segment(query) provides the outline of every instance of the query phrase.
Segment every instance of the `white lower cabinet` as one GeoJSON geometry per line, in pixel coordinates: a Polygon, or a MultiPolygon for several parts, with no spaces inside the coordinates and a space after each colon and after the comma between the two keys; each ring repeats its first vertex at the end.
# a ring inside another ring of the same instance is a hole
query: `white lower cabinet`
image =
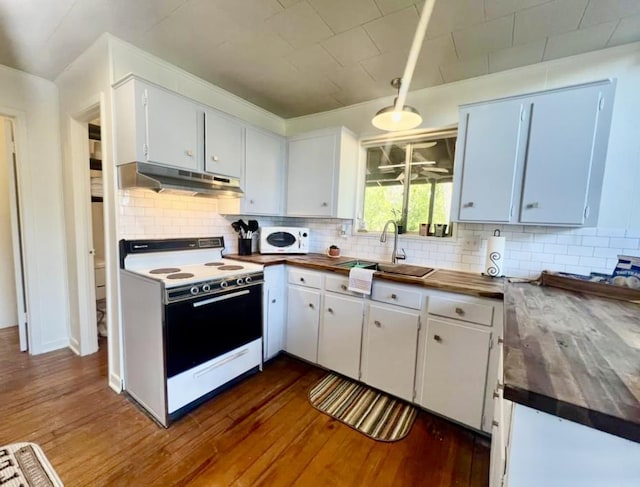
{"type": "Polygon", "coordinates": [[[287,300],[287,318],[285,350],[291,354],[317,364],[318,334],[321,295],[319,290],[289,284],[287,300]]]}
{"type": "Polygon", "coordinates": [[[368,314],[364,331],[362,353],[362,375],[361,380],[367,384],[409,401],[413,400],[418,331],[420,323],[420,312],[400,307],[381,304],[371,303],[368,310],[368,314]]]}
{"type": "Polygon", "coordinates": [[[268,360],[278,354],[284,347],[285,305],[286,300],[285,281],[285,270],[284,265],[278,265],[265,267],[264,272],[263,303],[263,359],[268,360]]]}
{"type": "Polygon", "coordinates": [[[481,430],[491,335],[490,329],[482,328],[472,325],[466,325],[448,319],[429,316],[426,326],[425,348],[422,364],[422,379],[418,392],[418,403],[426,408],[477,429],[481,430]]]}
{"type": "Polygon", "coordinates": [[[325,293],[321,316],[318,346],[318,363],[327,368],[354,379],[359,379],[363,314],[364,301],[360,298],[341,296],[330,293],[325,293]]]}

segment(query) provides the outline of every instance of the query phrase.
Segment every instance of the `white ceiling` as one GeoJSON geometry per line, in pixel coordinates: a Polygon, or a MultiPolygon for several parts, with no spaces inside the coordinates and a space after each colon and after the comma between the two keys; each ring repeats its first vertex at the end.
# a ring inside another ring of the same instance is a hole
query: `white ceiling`
{"type": "MultiPolygon", "coordinates": [[[[270,111],[286,118],[323,111],[395,94],[389,80],[401,76],[424,0],[0,0],[0,63],[53,80],[72,61],[105,31],[125,40],[270,111]]],[[[437,0],[411,86],[412,90],[640,40],[640,0],[437,0]]]]}

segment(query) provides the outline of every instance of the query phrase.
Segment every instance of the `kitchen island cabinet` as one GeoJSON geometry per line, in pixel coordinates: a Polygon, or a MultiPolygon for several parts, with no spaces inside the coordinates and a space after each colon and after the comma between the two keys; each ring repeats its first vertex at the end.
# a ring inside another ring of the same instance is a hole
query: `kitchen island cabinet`
{"type": "Polygon", "coordinates": [[[355,193],[359,152],[358,142],[354,134],[344,128],[336,128],[316,131],[290,137],[288,143],[287,216],[353,218],[355,207],[355,193]]]}
{"type": "Polygon", "coordinates": [[[463,105],[460,109],[460,125],[455,158],[455,175],[452,213],[456,221],[573,226],[594,226],[597,222],[616,81],[606,80],[581,85],[486,102],[463,105]]]}
{"type": "Polygon", "coordinates": [[[136,161],[149,162],[196,171],[201,167],[200,161],[201,153],[198,134],[198,105],[191,100],[147,82],[133,78],[130,78],[115,88],[114,99],[116,120],[117,164],[123,164],[136,161]]]}

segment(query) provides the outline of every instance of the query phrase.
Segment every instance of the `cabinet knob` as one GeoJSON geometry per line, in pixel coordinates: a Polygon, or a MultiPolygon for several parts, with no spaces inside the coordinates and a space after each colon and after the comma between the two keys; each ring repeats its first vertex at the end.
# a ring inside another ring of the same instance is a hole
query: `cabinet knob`
{"type": "Polygon", "coordinates": [[[305,279],[302,277],[300,277],[300,282],[305,282],[305,279]]]}
{"type": "Polygon", "coordinates": [[[328,308],[327,310],[329,313],[333,313],[334,312],[332,308],[328,308]]]}
{"type": "Polygon", "coordinates": [[[526,204],[525,208],[528,209],[535,209],[539,208],[539,203],[537,202],[532,203],[526,204]]]}
{"type": "Polygon", "coordinates": [[[391,294],[390,298],[394,300],[396,300],[397,299],[397,295],[395,294],[391,294]]]}
{"type": "Polygon", "coordinates": [[[465,314],[465,313],[464,309],[460,307],[456,307],[455,309],[455,313],[460,316],[464,316],[465,314]]]}
{"type": "Polygon", "coordinates": [[[254,200],[252,198],[251,200],[250,198],[249,203],[253,205],[254,204],[254,200]]]}
{"type": "Polygon", "coordinates": [[[463,203],[463,208],[473,208],[474,206],[474,202],[468,202],[464,204],[463,203]]]}
{"type": "Polygon", "coordinates": [[[499,427],[499,422],[495,420],[492,421],[492,426],[497,427],[499,427]]]}
{"type": "Polygon", "coordinates": [[[501,395],[496,391],[494,391],[492,395],[494,399],[495,398],[497,398],[501,395]]]}
{"type": "Polygon", "coordinates": [[[320,205],[323,207],[327,207],[328,205],[328,203],[326,202],[324,202],[320,205]]]}
{"type": "Polygon", "coordinates": [[[217,155],[213,155],[212,157],[211,155],[211,160],[215,162],[218,162],[219,161],[219,157],[217,155]]]}
{"type": "Polygon", "coordinates": [[[314,309],[314,305],[311,303],[308,304],[309,308],[314,309]]]}
{"type": "Polygon", "coordinates": [[[497,342],[499,343],[497,344],[502,344],[504,343],[504,339],[502,337],[498,337],[497,342]]]}
{"type": "Polygon", "coordinates": [[[436,342],[440,343],[442,342],[442,338],[438,335],[434,335],[433,337],[436,342]]]}
{"type": "Polygon", "coordinates": [[[375,319],[374,324],[375,326],[380,328],[382,326],[380,321],[376,320],[375,319]]]}
{"type": "Polygon", "coordinates": [[[186,149],[188,150],[185,150],[185,154],[189,157],[192,157],[193,156],[193,152],[194,151],[186,149]]]}
{"type": "Polygon", "coordinates": [[[346,291],[348,288],[348,286],[344,284],[342,284],[341,287],[341,289],[346,291]]]}
{"type": "Polygon", "coordinates": [[[276,299],[272,299],[271,303],[276,303],[276,299]]]}

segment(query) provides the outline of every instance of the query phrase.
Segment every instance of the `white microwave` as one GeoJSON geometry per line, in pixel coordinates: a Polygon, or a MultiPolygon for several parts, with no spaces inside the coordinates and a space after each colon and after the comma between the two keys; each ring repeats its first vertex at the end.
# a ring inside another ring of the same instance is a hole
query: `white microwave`
{"type": "Polygon", "coordinates": [[[309,252],[309,228],[297,227],[262,227],[260,230],[260,248],[259,250],[261,254],[305,254],[309,252]]]}

